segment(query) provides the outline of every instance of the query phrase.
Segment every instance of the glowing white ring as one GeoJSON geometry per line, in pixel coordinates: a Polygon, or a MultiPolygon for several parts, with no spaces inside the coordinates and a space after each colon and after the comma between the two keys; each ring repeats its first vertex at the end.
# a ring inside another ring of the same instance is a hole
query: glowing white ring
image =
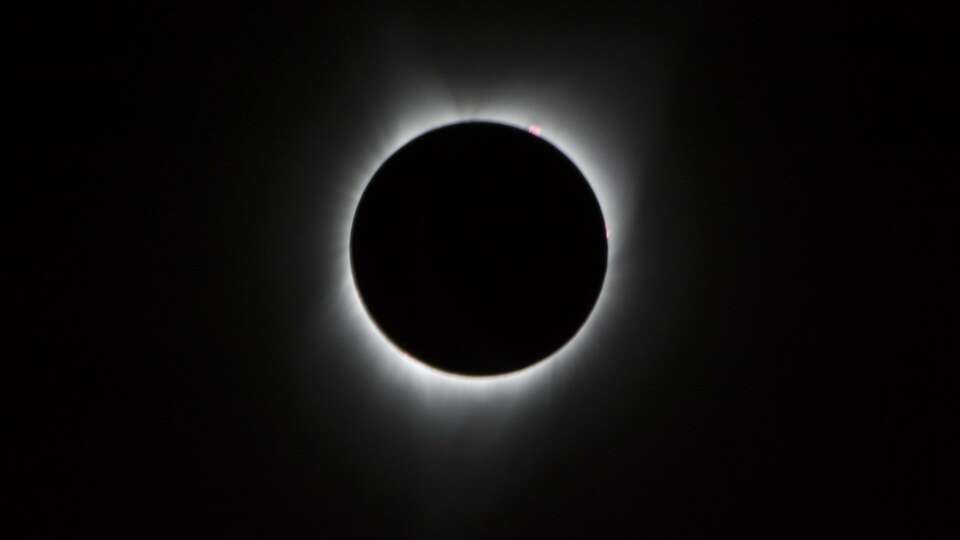
{"type": "Polygon", "coordinates": [[[372,361],[371,371],[393,386],[410,389],[420,400],[449,404],[451,398],[473,402],[504,399],[528,393],[532,387],[558,380],[569,372],[574,359],[584,356],[586,346],[610,318],[624,271],[619,266],[624,237],[630,229],[625,220],[630,214],[630,176],[623,166],[623,154],[616,151],[624,146],[615,128],[597,129],[599,123],[592,123],[593,131],[565,122],[566,118],[548,114],[533,107],[514,108],[509,106],[475,107],[467,112],[453,107],[438,107],[435,101],[423,110],[418,110],[412,102],[398,117],[409,116],[405,121],[383,126],[379,148],[357,169],[347,172],[345,199],[337,204],[336,255],[340,280],[337,312],[346,318],[345,337],[358,343],[360,361],[372,361]],[[540,135],[563,152],[582,172],[598,200],[608,231],[608,262],[603,286],[591,313],[575,335],[558,351],[534,364],[514,372],[489,376],[465,376],[439,370],[408,356],[386,337],[367,314],[354,283],[350,265],[349,244],[352,221],[362,193],[380,165],[402,146],[423,133],[442,126],[466,121],[486,121],[509,125],[522,129],[536,125],[541,131],[540,135]],[[621,163],[619,170],[613,171],[602,163],[621,163]]]}

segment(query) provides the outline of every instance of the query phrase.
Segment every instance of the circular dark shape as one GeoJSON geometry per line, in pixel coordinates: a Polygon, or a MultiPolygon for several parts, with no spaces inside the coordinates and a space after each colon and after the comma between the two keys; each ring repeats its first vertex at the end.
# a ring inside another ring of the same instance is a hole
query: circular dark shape
{"type": "Polygon", "coordinates": [[[467,121],[426,132],[399,149],[380,166],[361,197],[352,225],[350,248],[353,277],[367,311],[383,333],[399,347],[417,359],[444,371],[473,375],[489,375],[515,371],[544,359],[567,343],[587,319],[599,295],[606,271],[607,251],[605,224],[597,199],[580,171],[562,152],[544,140],[521,129],[494,123],[467,121]]]}

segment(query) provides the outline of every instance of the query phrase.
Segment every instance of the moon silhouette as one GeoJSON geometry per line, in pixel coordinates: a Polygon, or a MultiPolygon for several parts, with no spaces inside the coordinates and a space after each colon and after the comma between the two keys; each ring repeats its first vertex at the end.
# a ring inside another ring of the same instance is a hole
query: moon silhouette
{"type": "Polygon", "coordinates": [[[602,288],[607,266],[606,227],[598,201],[585,177],[568,157],[533,131],[490,122],[465,122],[437,128],[415,138],[391,155],[374,174],[355,209],[350,238],[350,260],[354,281],[366,311],[383,334],[410,357],[447,372],[479,376],[509,373],[539,362],[564,346],[587,320],[602,288]]]}

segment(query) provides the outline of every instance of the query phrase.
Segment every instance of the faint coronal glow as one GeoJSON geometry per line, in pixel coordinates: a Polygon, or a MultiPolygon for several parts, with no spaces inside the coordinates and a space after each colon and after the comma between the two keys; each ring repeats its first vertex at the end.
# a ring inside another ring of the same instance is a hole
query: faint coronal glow
{"type": "Polygon", "coordinates": [[[385,384],[385,389],[427,405],[436,414],[449,414],[450,406],[460,407],[479,402],[511,403],[539,387],[557,382],[570,373],[573,365],[597,349],[599,336],[609,324],[616,307],[626,270],[621,263],[621,252],[627,232],[611,237],[609,230],[630,231],[625,222],[630,215],[635,176],[636,148],[624,145],[633,127],[619,125],[613,109],[594,106],[589,112],[607,113],[589,117],[587,104],[541,94],[524,99],[523,92],[513,91],[508,99],[487,98],[469,106],[455,102],[445,93],[419,92],[392,105],[368,143],[368,151],[341,180],[343,199],[330,202],[335,212],[333,224],[336,273],[340,280],[336,312],[335,334],[350,342],[356,351],[352,362],[361,362],[363,375],[385,384]],[[381,164],[399,148],[423,133],[442,126],[466,121],[487,121],[510,125],[542,137],[566,154],[581,171],[597,197],[606,223],[608,240],[608,263],[603,287],[592,312],[575,336],[563,347],[549,357],[518,371],[491,376],[467,376],[441,371],[417,360],[395,346],[379,329],[367,314],[355,285],[350,264],[350,233],[354,213],[365,187],[381,164]]]}

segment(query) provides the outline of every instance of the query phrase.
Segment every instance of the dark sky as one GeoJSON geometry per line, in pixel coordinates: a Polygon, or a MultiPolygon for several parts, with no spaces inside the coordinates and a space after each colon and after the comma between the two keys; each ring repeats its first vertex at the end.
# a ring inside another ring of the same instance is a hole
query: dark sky
{"type": "MultiPolygon", "coordinates": [[[[915,181],[928,159],[948,161],[924,131],[906,129],[912,115],[867,81],[887,69],[872,17],[844,8],[613,4],[477,7],[467,3],[439,7],[346,3],[244,11],[189,3],[159,7],[90,7],[23,18],[26,96],[8,105],[28,120],[19,137],[30,166],[8,202],[14,341],[28,376],[11,380],[16,440],[7,452],[15,488],[8,503],[30,538],[155,536],[383,538],[817,536],[889,531],[896,537],[918,537],[924,500],[934,491],[940,445],[930,428],[936,394],[947,392],[928,364],[956,354],[955,317],[947,312],[947,274],[937,262],[951,251],[946,183],[915,181]],[[615,192],[624,201],[614,306],[564,376],[533,385],[528,395],[480,399],[401,380],[379,368],[343,308],[337,236],[360,171],[382,152],[383,134],[441,96],[457,104],[513,103],[522,110],[542,95],[551,116],[563,118],[618,176],[615,192]]],[[[913,85],[925,85],[923,66],[901,58],[913,85]]]]}

